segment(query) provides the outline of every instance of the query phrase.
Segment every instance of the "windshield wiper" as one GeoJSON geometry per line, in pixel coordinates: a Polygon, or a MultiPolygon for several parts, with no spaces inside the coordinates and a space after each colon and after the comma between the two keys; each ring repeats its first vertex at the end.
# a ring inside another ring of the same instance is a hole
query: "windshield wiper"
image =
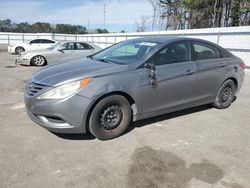
{"type": "Polygon", "coordinates": [[[88,58],[93,59],[93,56],[91,55],[85,57],[88,58]]]}
{"type": "Polygon", "coordinates": [[[111,63],[113,62],[109,61],[105,58],[101,59],[97,59],[97,61],[99,61],[107,63],[111,63]]]}

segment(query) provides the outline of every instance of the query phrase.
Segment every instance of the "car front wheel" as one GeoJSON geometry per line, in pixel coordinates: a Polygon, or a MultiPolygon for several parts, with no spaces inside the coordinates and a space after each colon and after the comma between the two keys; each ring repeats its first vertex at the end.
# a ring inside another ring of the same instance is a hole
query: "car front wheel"
{"type": "Polygon", "coordinates": [[[214,107],[220,109],[224,109],[229,107],[233,101],[235,96],[235,90],[236,90],[234,82],[230,79],[228,80],[226,80],[222,85],[219,90],[215,100],[213,104],[214,107]]]}
{"type": "Polygon", "coordinates": [[[112,139],[119,136],[126,130],[129,125],[131,121],[132,111],[130,105],[130,104],[126,98],[120,95],[112,95],[103,99],[99,102],[97,104],[94,108],[90,116],[89,121],[89,129],[92,134],[97,138],[101,140],[105,140],[112,139]]]}

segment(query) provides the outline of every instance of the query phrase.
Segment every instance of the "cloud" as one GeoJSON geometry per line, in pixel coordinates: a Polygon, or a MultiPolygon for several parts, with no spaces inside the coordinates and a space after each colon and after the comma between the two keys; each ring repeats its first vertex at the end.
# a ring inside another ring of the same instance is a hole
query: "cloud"
{"type": "Polygon", "coordinates": [[[75,2],[71,4],[67,3],[60,3],[60,1],[37,1],[24,0],[20,1],[2,1],[0,8],[0,19],[9,18],[17,22],[22,22],[26,21],[31,22],[35,22],[40,21],[54,23],[64,23],[86,25],[90,22],[90,25],[103,25],[104,19],[104,2],[106,5],[106,25],[124,24],[125,25],[131,24],[132,28],[135,21],[140,19],[141,15],[152,15],[152,8],[147,0],[136,0],[132,1],[120,0],[113,0],[85,1],[69,1],[71,2],[75,2]]]}

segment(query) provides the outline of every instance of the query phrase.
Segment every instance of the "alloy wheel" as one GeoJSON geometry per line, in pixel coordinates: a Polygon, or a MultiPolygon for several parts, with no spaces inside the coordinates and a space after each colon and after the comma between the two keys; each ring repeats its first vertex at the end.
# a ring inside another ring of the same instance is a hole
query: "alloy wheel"
{"type": "Polygon", "coordinates": [[[33,60],[33,63],[38,66],[41,66],[45,64],[45,59],[41,56],[35,56],[33,60]]]}

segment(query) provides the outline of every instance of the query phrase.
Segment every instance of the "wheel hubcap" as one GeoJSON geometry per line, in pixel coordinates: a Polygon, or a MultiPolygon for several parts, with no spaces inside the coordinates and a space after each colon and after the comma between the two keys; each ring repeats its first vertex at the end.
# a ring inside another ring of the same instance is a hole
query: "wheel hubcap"
{"type": "Polygon", "coordinates": [[[231,96],[232,90],[230,86],[226,86],[223,90],[221,97],[221,101],[222,103],[226,103],[230,98],[231,96]]]}
{"type": "Polygon", "coordinates": [[[107,107],[106,107],[102,112],[100,116],[100,123],[101,127],[107,130],[112,130],[118,127],[122,119],[122,112],[119,106],[117,105],[111,105],[107,107]]]}
{"type": "Polygon", "coordinates": [[[36,56],[35,58],[34,56],[34,63],[37,65],[43,65],[44,63],[44,58],[40,56],[36,56]]]}

